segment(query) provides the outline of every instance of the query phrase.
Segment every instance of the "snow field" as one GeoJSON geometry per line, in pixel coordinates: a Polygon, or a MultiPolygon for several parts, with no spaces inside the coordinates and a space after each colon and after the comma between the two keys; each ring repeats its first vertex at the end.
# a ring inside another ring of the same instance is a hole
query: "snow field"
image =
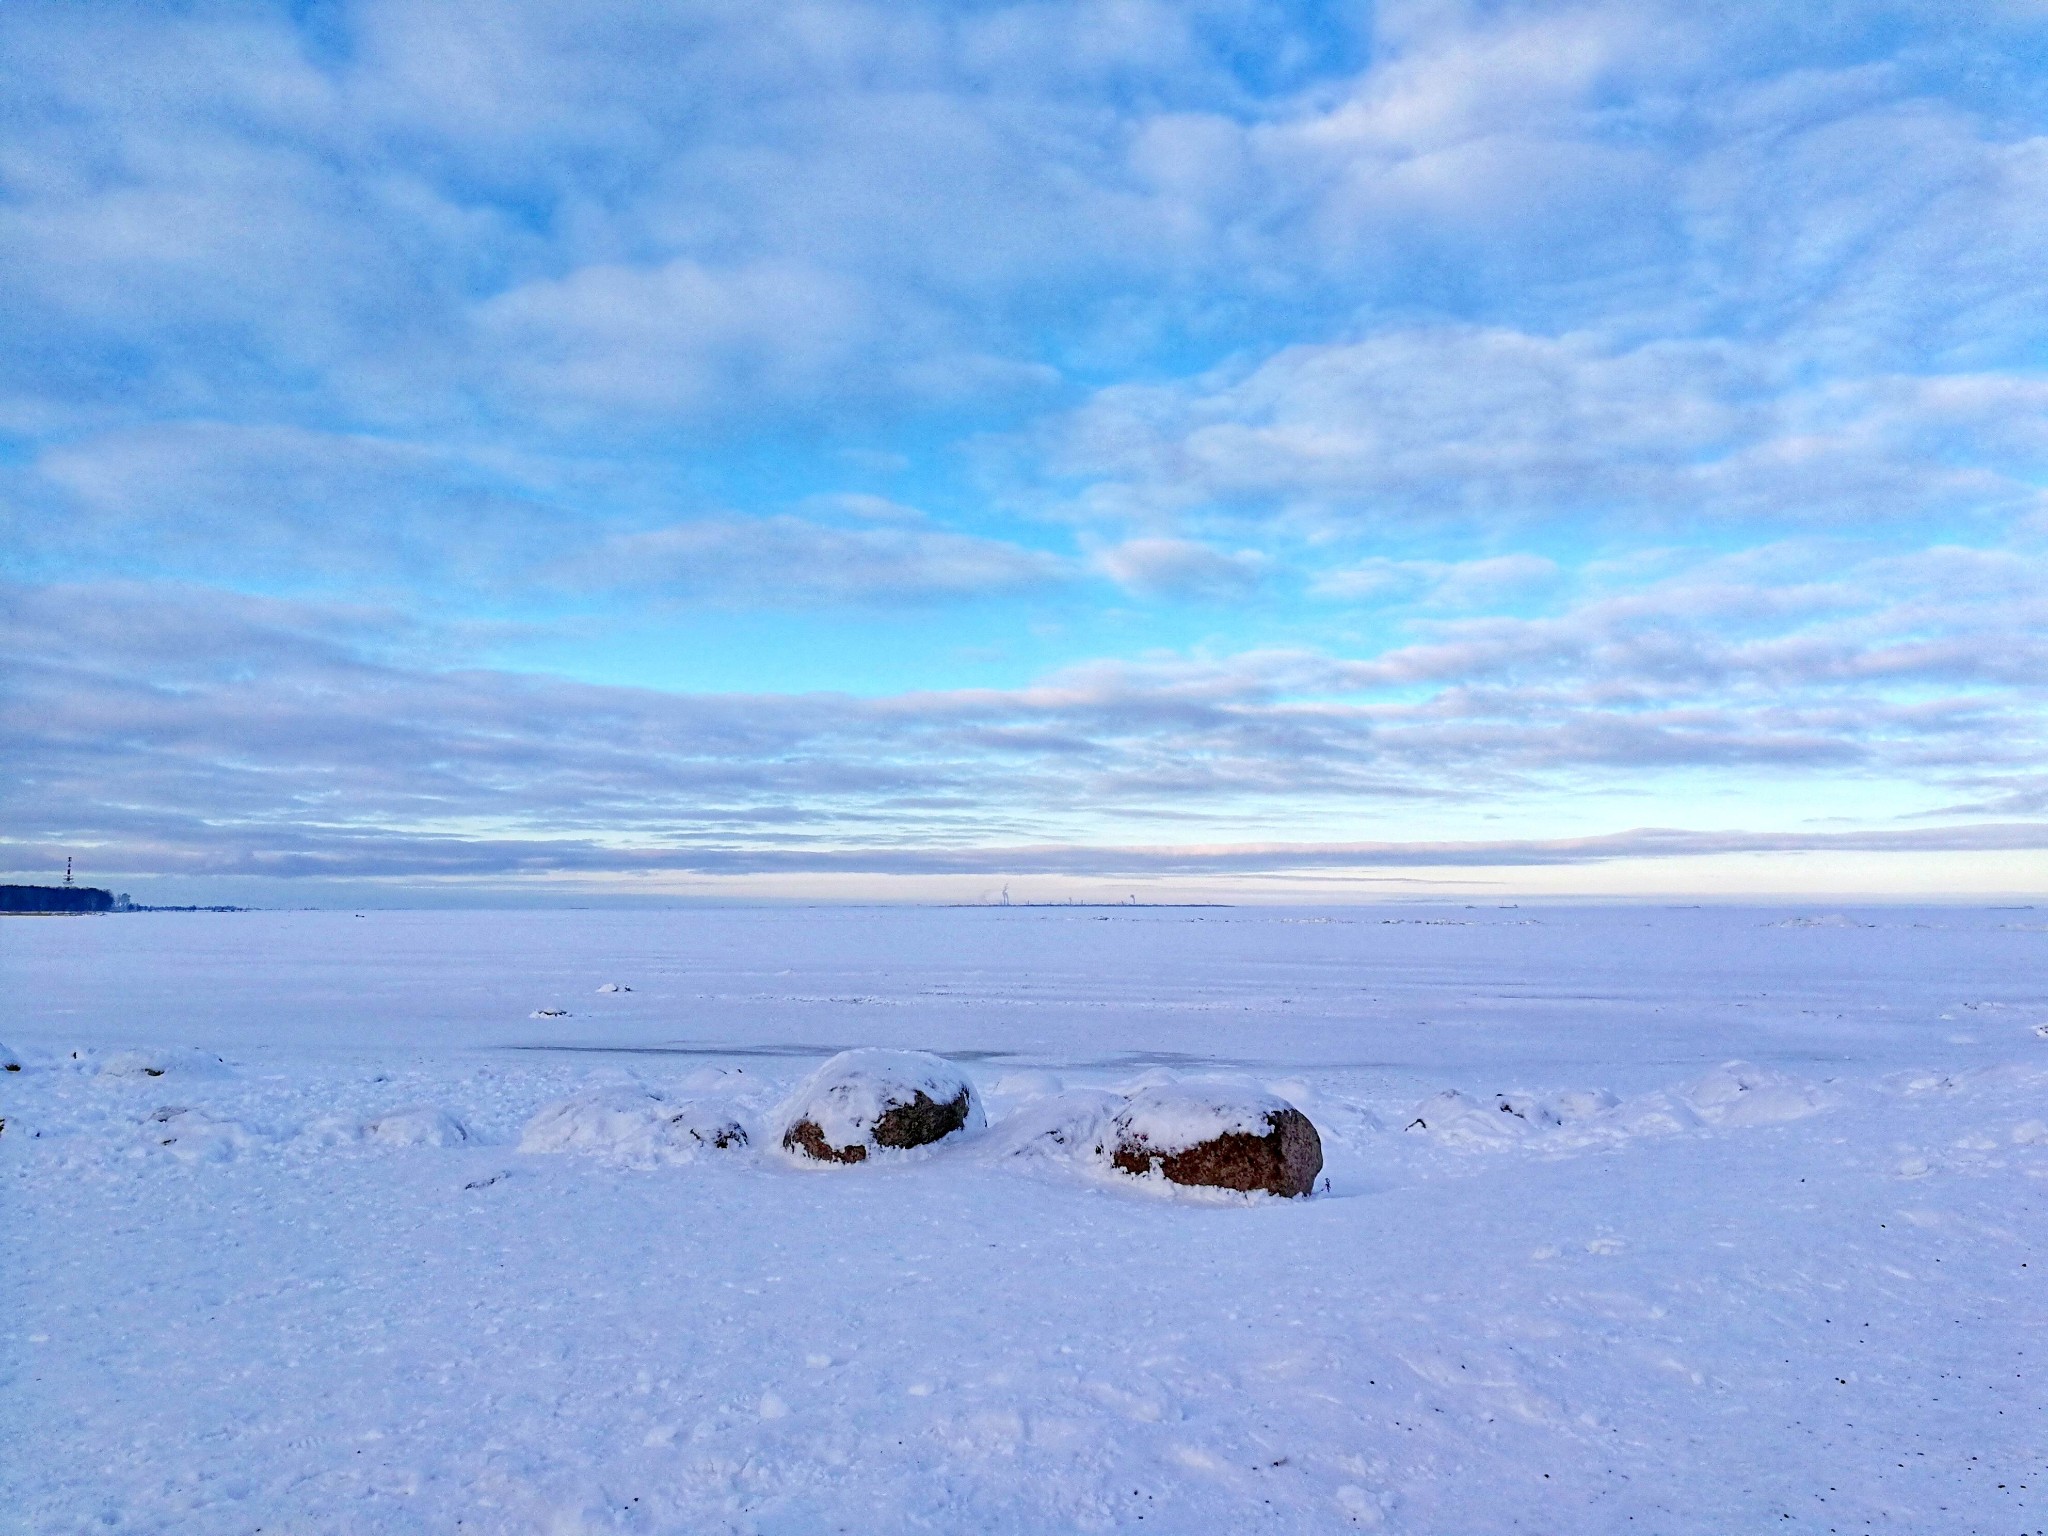
{"type": "Polygon", "coordinates": [[[1859,914],[1855,926],[1768,928],[1785,914],[1663,914],[1623,963],[1614,914],[1562,913],[1509,933],[1437,911],[1406,925],[1258,913],[1191,947],[1165,917],[1119,919],[1115,944],[1051,969],[1092,916],[990,931],[982,914],[911,914],[856,964],[829,914],[732,916],[641,916],[659,942],[625,953],[646,928],[557,917],[559,967],[468,1011],[505,959],[481,919],[367,918],[347,935],[377,1003],[332,986],[318,926],[223,914],[152,956],[153,919],[44,924],[33,955],[3,928],[25,1070],[0,1080],[0,1444],[0,1529],[44,1531],[1045,1531],[2022,1531],[2042,1528],[2048,1088],[2038,938],[1949,914],[1859,914]],[[1322,1133],[1330,1191],[1299,1202],[1178,1190],[1104,1170],[1093,1150],[1134,1097],[1219,1087],[1300,1105],[1322,1133]],[[894,1048],[937,1047],[973,1084],[986,1127],[852,1169],[796,1167],[772,1134],[814,1070],[858,1029],[894,1048]],[[571,1018],[568,1040],[534,1040],[533,999],[576,994],[613,1013],[571,1018]],[[1743,943],[1749,968],[1724,996],[1703,990],[1690,960],[1743,943]],[[102,1069],[135,1049],[163,1075],[102,1069]],[[692,1136],[725,1124],[748,1131],[746,1146],[692,1136]],[[270,969],[265,996],[220,980],[270,969]]]}

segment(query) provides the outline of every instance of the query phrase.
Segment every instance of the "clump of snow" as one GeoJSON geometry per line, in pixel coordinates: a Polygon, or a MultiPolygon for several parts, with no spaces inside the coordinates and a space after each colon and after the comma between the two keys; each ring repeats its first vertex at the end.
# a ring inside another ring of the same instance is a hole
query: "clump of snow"
{"type": "Polygon", "coordinates": [[[2038,1119],[2033,1119],[2021,1123],[2013,1128],[2010,1138],[2014,1144],[2026,1145],[2037,1145],[2048,1144],[2048,1122],[2038,1119]]]}
{"type": "Polygon", "coordinates": [[[929,1053],[868,1048],[848,1051],[831,1058],[806,1079],[776,1112],[782,1146],[817,1160],[858,1162],[881,1150],[903,1150],[947,1138],[961,1130],[974,1131],[986,1124],[982,1107],[971,1083],[956,1065],[929,1053]]]}
{"type": "Polygon", "coordinates": [[[128,1079],[176,1077],[217,1077],[229,1075],[229,1069],[220,1057],[193,1048],[161,1050],[123,1050],[114,1052],[97,1062],[96,1076],[105,1079],[128,1079]]]}
{"type": "Polygon", "coordinates": [[[633,990],[631,986],[612,982],[607,982],[597,987],[596,992],[600,994],[608,994],[629,993],[633,990]]]}
{"type": "Polygon", "coordinates": [[[1444,1090],[1415,1104],[1404,1124],[1404,1130],[1455,1144],[1496,1144],[1528,1136],[1532,1129],[1526,1113],[1517,1112],[1512,1101],[1504,1097],[1488,1100],[1479,1099],[1456,1090],[1444,1090]]]}
{"type": "Polygon", "coordinates": [[[1705,1128],[1705,1122],[1689,1103],[1674,1094],[1658,1091],[1628,1099],[1608,1114],[1583,1123],[1580,1128],[1591,1138],[1603,1135],[1614,1138],[1666,1136],[1700,1132],[1705,1128]]]}
{"type": "Polygon", "coordinates": [[[544,1007],[533,1011],[529,1016],[536,1019],[551,1019],[569,1016],[567,1009],[544,1007]]]}
{"type": "Polygon", "coordinates": [[[1819,1087],[1767,1071],[1740,1060],[1727,1062],[1704,1076],[1686,1090],[1684,1096],[1700,1117],[1708,1122],[1733,1127],[1746,1127],[1782,1123],[1803,1118],[1826,1108],[1829,1098],[1819,1087]]]}
{"type": "Polygon", "coordinates": [[[145,1141],[186,1162],[225,1162],[261,1139],[239,1122],[214,1116],[203,1111],[182,1106],[164,1106],[155,1111],[143,1121],[142,1134],[145,1141]]]}
{"type": "Polygon", "coordinates": [[[1122,1095],[1099,1089],[1078,1089],[1034,1095],[993,1125],[987,1146],[996,1157],[1037,1160],[1086,1168],[1105,1166],[1114,1140],[1114,1119],[1127,1102],[1122,1095]]]}
{"type": "Polygon", "coordinates": [[[1403,1128],[1446,1145],[1468,1149],[1514,1145],[1531,1138],[1548,1138],[1541,1144],[1556,1147],[1583,1147],[1636,1137],[1678,1134],[1702,1129],[1703,1120],[1687,1100],[1662,1092],[1653,1092],[1623,1101],[1605,1089],[1573,1089],[1544,1095],[1520,1090],[1480,1098],[1449,1089],[1416,1104],[1403,1122],[1403,1128]]]}
{"type": "Polygon", "coordinates": [[[1615,1109],[1619,1102],[1614,1094],[1604,1089],[1567,1090],[1554,1095],[1542,1103],[1542,1114],[1549,1122],[1560,1125],[1576,1124],[1615,1109]]]}
{"type": "Polygon", "coordinates": [[[1302,1078],[1293,1077],[1268,1082],[1264,1085],[1268,1091],[1298,1108],[1312,1108],[1319,1102],[1320,1096],[1311,1084],[1302,1078]]]}
{"type": "Polygon", "coordinates": [[[0,1042],[0,1071],[13,1072],[21,1072],[23,1068],[19,1054],[4,1044],[0,1042]]]}
{"type": "Polygon", "coordinates": [[[1837,913],[1817,916],[1793,916],[1765,926],[1780,928],[1816,928],[1851,929],[1873,926],[1855,921],[1844,914],[1837,913]]]}
{"type": "Polygon", "coordinates": [[[1261,1136],[1268,1134],[1275,1116],[1294,1107],[1278,1096],[1256,1087],[1226,1079],[1159,1082],[1136,1090],[1114,1119],[1120,1136],[1141,1142],[1155,1154],[1170,1155],[1229,1134],[1261,1136]]]}
{"type": "Polygon", "coordinates": [[[518,1148],[523,1152],[541,1154],[577,1153],[620,1164],[639,1165],[689,1160],[702,1150],[746,1147],[750,1139],[743,1116],[727,1102],[702,1100],[671,1103],[643,1089],[611,1088],[578,1094],[543,1106],[527,1123],[518,1148]]]}
{"type": "Polygon", "coordinates": [[[364,1122],[360,1131],[364,1140],[388,1146],[429,1146],[442,1147],[462,1144],[470,1140],[470,1134],[461,1122],[445,1111],[433,1106],[421,1105],[393,1110],[364,1122]]]}

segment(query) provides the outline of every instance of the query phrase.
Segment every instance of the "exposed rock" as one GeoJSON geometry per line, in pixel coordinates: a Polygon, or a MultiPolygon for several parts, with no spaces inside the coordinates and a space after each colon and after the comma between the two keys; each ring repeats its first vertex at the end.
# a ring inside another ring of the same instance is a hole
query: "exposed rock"
{"type": "Polygon", "coordinates": [[[1140,1089],[1114,1118],[1112,1162],[1119,1170],[1142,1177],[1156,1173],[1171,1183],[1291,1197],[1310,1194],[1323,1166],[1320,1138],[1313,1124],[1298,1109],[1272,1094],[1227,1084],[1177,1083],[1140,1089]]]}
{"type": "Polygon", "coordinates": [[[875,1150],[906,1150],[935,1143],[963,1129],[983,1124],[983,1114],[971,1084],[953,1064],[928,1053],[869,1049],[843,1052],[820,1067],[782,1107],[783,1148],[816,1161],[849,1164],[864,1162],[875,1150]]]}

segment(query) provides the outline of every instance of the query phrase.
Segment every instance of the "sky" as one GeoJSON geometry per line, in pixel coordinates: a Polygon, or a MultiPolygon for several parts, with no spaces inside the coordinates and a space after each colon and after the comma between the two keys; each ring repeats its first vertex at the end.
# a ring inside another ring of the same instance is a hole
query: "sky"
{"type": "Polygon", "coordinates": [[[2048,6],[2039,1],[1551,4],[1270,0],[997,4],[50,4],[0,7],[0,867],[20,881],[62,869],[152,898],[251,902],[690,899],[1364,899],[1387,895],[2048,895],[2048,6]]]}

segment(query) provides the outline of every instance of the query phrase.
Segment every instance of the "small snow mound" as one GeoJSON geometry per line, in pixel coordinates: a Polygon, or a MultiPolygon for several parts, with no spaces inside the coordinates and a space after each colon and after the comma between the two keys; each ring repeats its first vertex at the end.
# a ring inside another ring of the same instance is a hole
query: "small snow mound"
{"type": "Polygon", "coordinates": [[[1775,928],[1809,928],[1858,929],[1871,926],[1854,920],[1843,914],[1837,913],[1817,916],[1794,916],[1766,925],[1775,928]]]}
{"type": "Polygon", "coordinates": [[[1414,1105],[1402,1128],[1450,1145],[1495,1146],[1525,1138],[1539,1127],[1529,1120],[1534,1100],[1517,1101],[1506,1095],[1480,1099],[1455,1090],[1444,1090],[1414,1105]]]}
{"type": "Polygon", "coordinates": [[[1582,1124],[1585,1135],[1595,1136],[1604,1131],[1612,1136],[1653,1136],[1685,1134],[1703,1131],[1706,1123],[1688,1102],[1668,1092],[1656,1091],[1629,1099],[1605,1114],[1582,1124]]]}
{"type": "Polygon", "coordinates": [[[19,1053],[0,1042],[0,1071],[18,1073],[24,1069],[19,1053]]]}
{"type": "Polygon", "coordinates": [[[780,1143],[789,1152],[818,1161],[856,1163],[881,1150],[905,1150],[942,1141],[959,1131],[978,1129],[986,1123],[979,1099],[967,1077],[955,1065],[931,1053],[860,1048],[831,1058],[806,1079],[779,1109],[780,1143]]]}
{"type": "Polygon", "coordinates": [[[598,994],[610,994],[629,993],[633,990],[631,986],[612,982],[606,982],[595,989],[598,994]]]}
{"type": "Polygon", "coordinates": [[[182,1106],[163,1106],[144,1119],[142,1130],[144,1141],[185,1162],[218,1162],[228,1160],[260,1139],[239,1123],[182,1106]]]}
{"type": "Polygon", "coordinates": [[[362,1136],[366,1141],[389,1146],[426,1146],[443,1147],[463,1144],[471,1139],[468,1130],[450,1114],[436,1107],[423,1105],[401,1108],[370,1119],[362,1124],[362,1136]]]}
{"type": "Polygon", "coordinates": [[[544,1008],[533,1010],[529,1017],[537,1019],[553,1019],[569,1016],[569,1011],[561,1008],[544,1008]]]}
{"type": "Polygon", "coordinates": [[[1748,1127],[1782,1123],[1806,1117],[1827,1107],[1827,1096],[1816,1086],[1773,1073],[1741,1061],[1730,1061],[1711,1071],[1685,1090],[1683,1096],[1703,1120],[1727,1127],[1748,1127]]]}
{"type": "Polygon", "coordinates": [[[2011,1133],[2011,1142],[2021,1145],[2041,1145],[2048,1144],[2048,1122],[2033,1118],[2014,1127],[2011,1133]]]}
{"type": "Polygon", "coordinates": [[[1545,1118],[1551,1123],[1559,1125],[1572,1125],[1612,1111],[1620,1105],[1614,1093],[1601,1089],[1587,1090],[1568,1090],[1551,1096],[1542,1106],[1545,1118]]]}
{"type": "Polygon", "coordinates": [[[216,1077],[229,1075],[229,1069],[220,1057],[192,1048],[163,1050],[123,1050],[112,1053],[98,1063],[96,1077],[113,1080],[176,1077],[216,1077]]]}
{"type": "Polygon", "coordinates": [[[706,1148],[724,1149],[745,1147],[750,1139],[741,1116],[729,1105],[714,1101],[668,1102],[645,1090],[613,1089],[576,1095],[544,1106],[526,1123],[518,1150],[535,1154],[577,1153],[620,1164],[644,1166],[662,1162],[687,1161],[706,1148]]]}
{"type": "Polygon", "coordinates": [[[1095,1088],[1034,1095],[992,1126],[988,1146],[995,1157],[1067,1163],[1085,1167],[1105,1164],[1114,1139],[1114,1118],[1126,1103],[1124,1096],[1095,1088]]]}

